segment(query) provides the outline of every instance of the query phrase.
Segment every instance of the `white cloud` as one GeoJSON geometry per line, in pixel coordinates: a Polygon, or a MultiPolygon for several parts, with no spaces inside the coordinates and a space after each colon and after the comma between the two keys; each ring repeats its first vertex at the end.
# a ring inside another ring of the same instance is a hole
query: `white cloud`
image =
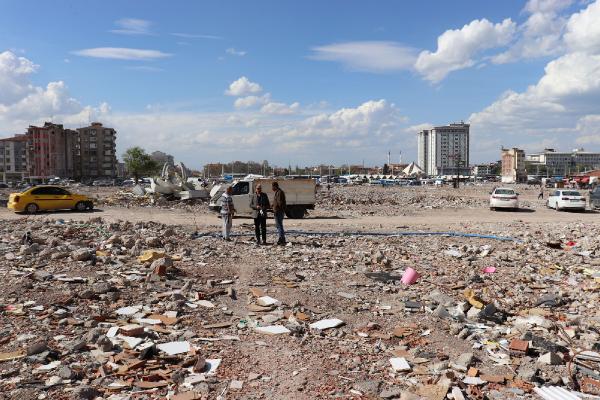
{"type": "Polygon", "coordinates": [[[95,58],[117,59],[122,60],[151,60],[169,57],[173,54],[165,53],[158,50],[138,49],[130,48],[100,47],[102,48],[92,48],[73,51],[72,53],[76,55],[95,58]]]}
{"type": "Polygon", "coordinates": [[[578,135],[584,135],[579,141],[591,143],[589,136],[596,118],[592,116],[598,113],[597,105],[600,101],[600,56],[578,52],[564,55],[546,65],[544,75],[535,85],[531,85],[523,92],[508,91],[492,104],[481,111],[471,115],[470,120],[473,132],[478,138],[502,137],[508,141],[513,141],[517,138],[528,137],[533,141],[529,148],[544,140],[559,144],[569,149],[578,135]]]}
{"type": "Polygon", "coordinates": [[[9,104],[21,98],[32,91],[33,88],[29,81],[29,76],[40,67],[26,58],[16,56],[12,51],[5,51],[0,54],[0,104],[9,104]]]}
{"type": "Polygon", "coordinates": [[[223,40],[224,38],[220,36],[212,35],[193,34],[185,33],[171,33],[172,37],[173,36],[189,39],[202,39],[219,40],[223,40]]]}
{"type": "Polygon", "coordinates": [[[529,0],[523,9],[528,12],[532,14],[541,13],[554,13],[562,10],[570,6],[573,2],[573,0],[529,0]]]}
{"type": "Polygon", "coordinates": [[[570,50],[575,51],[600,52],[600,1],[597,0],[581,11],[572,15],[568,22],[565,35],[565,41],[570,50]]]}
{"type": "Polygon", "coordinates": [[[67,86],[63,81],[50,82],[44,87],[36,86],[31,83],[31,75],[37,71],[38,66],[31,61],[23,57],[18,57],[10,51],[0,53],[0,132],[22,132],[29,124],[39,124],[46,120],[63,121],[78,124],[86,123],[91,116],[101,116],[109,111],[108,105],[103,104],[96,108],[88,106],[84,107],[74,98],[70,96],[67,86]]]}
{"type": "Polygon", "coordinates": [[[132,18],[123,18],[115,21],[115,25],[119,28],[109,31],[117,34],[138,35],[149,35],[150,33],[151,22],[147,20],[132,18]]]}
{"type": "Polygon", "coordinates": [[[351,69],[363,71],[378,72],[383,72],[405,70],[411,70],[416,59],[416,51],[399,43],[388,41],[355,41],[351,42],[336,43],[312,48],[313,54],[309,57],[316,60],[333,61],[340,62],[351,69]]]}
{"type": "Polygon", "coordinates": [[[418,134],[417,133],[424,130],[428,130],[432,129],[434,125],[430,123],[422,123],[410,126],[408,126],[402,130],[406,133],[418,134]]]}
{"type": "Polygon", "coordinates": [[[507,45],[511,41],[516,30],[516,24],[510,19],[506,19],[501,23],[494,24],[486,19],[472,21],[458,30],[448,30],[438,37],[436,52],[425,51],[421,52],[415,64],[415,68],[426,79],[433,82],[438,82],[444,79],[450,72],[470,67],[476,63],[475,57],[485,50],[507,45]]]}
{"type": "Polygon", "coordinates": [[[266,93],[265,95],[261,96],[250,95],[250,96],[241,97],[235,100],[234,104],[235,108],[240,109],[244,109],[256,107],[263,104],[267,103],[270,99],[270,94],[266,93]]]}
{"type": "Polygon", "coordinates": [[[261,107],[261,112],[265,114],[282,115],[289,115],[297,113],[299,111],[300,105],[297,101],[289,105],[279,102],[270,102],[261,107]]]}
{"type": "Polygon", "coordinates": [[[525,6],[524,11],[530,14],[525,23],[519,27],[519,38],[508,50],[493,57],[492,61],[499,64],[517,61],[521,59],[526,59],[559,54],[563,52],[563,42],[562,38],[567,21],[567,19],[559,13],[570,5],[574,0],[530,0],[525,6]]]}
{"type": "MultiPolygon", "coordinates": [[[[200,167],[204,162],[238,159],[268,159],[275,163],[357,162],[363,159],[368,163],[377,162],[389,146],[395,146],[404,134],[413,142],[414,133],[406,134],[402,130],[407,121],[395,106],[385,100],[367,101],[357,106],[335,110],[311,109],[304,110],[304,114],[296,113],[300,107],[298,103],[287,104],[271,101],[269,93],[254,97],[261,99],[256,106],[269,106],[263,110],[257,108],[240,112],[222,112],[180,111],[172,107],[150,107],[140,112],[126,113],[113,111],[108,104],[103,103],[95,107],[83,105],[69,94],[66,84],[61,81],[48,83],[45,87],[33,86],[30,77],[38,68],[33,62],[10,53],[0,53],[1,89],[12,88],[10,97],[7,90],[0,90],[4,98],[0,104],[0,131],[9,134],[21,132],[30,124],[38,125],[46,121],[52,121],[72,128],[88,123],[90,119],[98,120],[118,130],[117,150],[121,155],[127,147],[138,145],[150,150],[159,149],[175,155],[177,159],[186,162],[191,167],[200,167]],[[210,148],[210,159],[198,159],[197,148],[210,148]]],[[[245,84],[231,88],[236,93],[262,89],[246,79],[245,84]]]]}
{"type": "Polygon", "coordinates": [[[230,84],[229,89],[224,93],[230,96],[243,96],[251,94],[258,93],[262,91],[262,87],[257,83],[251,82],[247,77],[243,76],[238,79],[230,84]]]}
{"type": "Polygon", "coordinates": [[[590,114],[592,115],[587,115],[579,119],[576,126],[576,129],[580,136],[576,138],[576,143],[580,145],[586,145],[591,144],[600,145],[600,114],[590,114]]]}
{"type": "Polygon", "coordinates": [[[234,48],[228,48],[227,50],[226,48],[226,53],[230,55],[237,56],[244,56],[248,53],[245,51],[241,50],[237,50],[234,48]]]}

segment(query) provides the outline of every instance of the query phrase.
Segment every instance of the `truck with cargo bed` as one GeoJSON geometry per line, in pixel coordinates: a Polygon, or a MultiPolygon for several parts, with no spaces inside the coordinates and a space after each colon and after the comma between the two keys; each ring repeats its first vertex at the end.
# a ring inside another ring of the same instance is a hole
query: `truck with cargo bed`
{"type": "MultiPolygon", "coordinates": [[[[261,184],[263,192],[267,194],[271,205],[273,202],[274,193],[272,190],[272,183],[276,181],[285,194],[287,207],[285,213],[288,218],[299,219],[304,217],[309,209],[314,209],[316,201],[316,183],[314,179],[288,179],[266,178],[250,178],[234,181],[231,185],[233,191],[232,196],[234,206],[236,210],[236,215],[250,215],[252,211],[250,207],[251,196],[255,193],[256,185],[261,184]]],[[[220,188],[213,188],[212,195],[209,205],[209,208],[214,211],[220,211],[222,196],[226,187],[224,186],[220,188]]]]}

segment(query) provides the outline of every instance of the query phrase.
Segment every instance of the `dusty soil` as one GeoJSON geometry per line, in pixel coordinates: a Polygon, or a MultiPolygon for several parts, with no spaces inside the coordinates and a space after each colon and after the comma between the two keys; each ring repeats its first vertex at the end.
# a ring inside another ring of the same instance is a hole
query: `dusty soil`
{"type": "MultiPolygon", "coordinates": [[[[49,350],[0,364],[0,398],[37,399],[86,398],[84,388],[93,388],[102,399],[157,399],[192,389],[198,398],[283,399],[347,398],[412,398],[443,399],[430,393],[434,388],[461,389],[466,398],[531,399],[534,385],[565,385],[568,358],[599,341],[598,286],[589,272],[600,274],[600,214],[593,212],[578,213],[549,211],[537,197],[538,189],[520,188],[523,210],[491,212],[485,203],[491,187],[443,188],[407,188],[334,187],[330,193],[320,193],[318,208],[303,220],[284,220],[287,230],[339,233],[344,236],[289,234],[290,246],[256,246],[252,240],[253,226],[250,218],[235,218],[233,231],[243,235],[228,243],[208,234],[218,234],[221,220],[203,208],[103,206],[91,213],[59,212],[27,216],[0,210],[0,272],[5,278],[0,283],[0,354],[28,348],[42,340],[49,350]],[[110,327],[135,323],[134,318],[116,315],[117,308],[144,305],[143,315],[177,312],[177,322],[169,325],[145,325],[144,342],[157,344],[185,340],[205,359],[222,359],[216,373],[190,385],[189,361],[197,357],[189,352],[171,357],[157,351],[139,369],[122,370],[140,359],[141,352],[116,341],[105,357],[96,353],[110,327]],[[356,231],[368,233],[420,231],[475,233],[515,238],[507,241],[445,236],[376,236],[352,235],[356,231]],[[502,376],[502,383],[463,384],[466,370],[457,364],[466,355],[479,376],[502,376]],[[154,263],[138,261],[137,256],[150,249],[163,251],[175,261],[159,274],[154,263]],[[483,303],[498,309],[484,319],[465,297],[464,289],[471,289],[483,303]],[[508,354],[509,342],[520,338],[532,342],[528,355],[508,354]],[[279,301],[270,310],[257,311],[257,289],[279,301]],[[309,324],[327,318],[341,319],[343,326],[321,331],[310,328],[309,324]],[[398,280],[408,266],[418,271],[421,277],[414,285],[404,286],[398,280]],[[292,332],[274,336],[258,333],[256,326],[283,325],[292,332]],[[410,365],[410,372],[391,371],[389,358],[404,357],[410,365]],[[539,364],[538,357],[551,350],[557,353],[562,361],[554,366],[539,364]],[[58,360],[60,365],[43,373],[34,369],[58,360]],[[158,389],[142,389],[141,381],[160,382],[158,389]],[[538,299],[556,294],[556,301],[549,306],[538,299]],[[29,230],[33,242],[21,242],[22,235],[29,230]],[[485,267],[495,267],[494,273],[481,273],[485,267]],[[90,256],[76,261],[82,250],[90,256]],[[243,381],[241,389],[232,386],[234,381],[243,381]]],[[[110,197],[114,192],[100,190],[96,195],[110,197]]],[[[268,227],[273,242],[273,222],[268,227]]]]}

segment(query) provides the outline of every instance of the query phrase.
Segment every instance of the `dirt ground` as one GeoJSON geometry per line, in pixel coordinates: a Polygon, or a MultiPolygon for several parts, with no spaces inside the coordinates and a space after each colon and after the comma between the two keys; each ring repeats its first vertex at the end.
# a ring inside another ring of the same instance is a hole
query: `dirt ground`
{"type": "MultiPolygon", "coordinates": [[[[352,212],[339,211],[327,204],[327,198],[323,197],[320,203],[325,203],[329,209],[324,211],[320,204],[303,219],[299,220],[285,219],[285,226],[290,229],[319,231],[386,230],[405,229],[478,231],[480,229],[488,229],[493,226],[516,222],[527,224],[562,223],[576,222],[591,223],[600,221],[600,212],[588,210],[584,212],[559,212],[545,207],[545,200],[538,200],[539,187],[524,187],[520,194],[520,202],[525,205],[516,211],[510,210],[491,211],[486,205],[492,185],[469,187],[456,190],[449,188],[377,188],[373,190],[388,192],[409,192],[416,195],[424,193],[440,196],[456,193],[457,208],[431,209],[416,209],[399,205],[391,206],[356,206],[355,208],[368,209],[370,215],[358,215],[352,212]],[[460,204],[473,199],[479,200],[481,207],[462,208],[460,204]]],[[[200,232],[215,231],[220,228],[220,220],[217,213],[211,212],[204,207],[194,211],[152,207],[138,207],[132,206],[128,208],[99,205],[92,213],[69,211],[47,212],[32,216],[13,213],[4,208],[0,209],[0,219],[49,219],[54,220],[59,219],[83,221],[98,217],[110,222],[122,221],[141,222],[151,221],[169,225],[180,225],[194,227],[200,232]]],[[[110,189],[94,188],[85,194],[102,198],[115,192],[110,189]]],[[[234,229],[252,224],[252,218],[239,216],[233,220],[234,229]]],[[[353,187],[342,187],[332,189],[336,191],[352,191],[353,187]]],[[[274,223],[271,217],[268,222],[269,231],[274,231],[274,223]]]]}
{"type": "MultiPolygon", "coordinates": [[[[116,190],[96,189],[93,195],[104,201],[95,211],[82,213],[70,211],[22,215],[0,209],[0,309],[0,355],[27,349],[40,340],[47,345],[46,351],[0,364],[0,398],[15,399],[272,399],[389,398],[443,400],[454,387],[470,399],[534,399],[533,386],[556,385],[572,388],[566,364],[577,352],[600,343],[600,312],[596,306],[600,291],[593,278],[600,275],[600,214],[596,212],[558,212],[546,208],[544,200],[537,200],[538,188],[520,187],[522,209],[515,211],[490,211],[487,202],[491,185],[456,189],[444,188],[337,187],[319,193],[317,208],[304,219],[283,221],[289,231],[337,233],[332,236],[289,233],[287,247],[254,245],[252,219],[245,217],[234,218],[234,242],[219,239],[220,219],[203,205],[123,206],[105,204],[116,190]],[[144,322],[116,313],[121,307],[140,306],[142,316],[176,314],[176,321],[167,325],[147,325],[139,337],[148,344],[187,341],[195,350],[170,357],[158,351],[140,361],[142,350],[125,346],[118,337],[107,340],[109,328],[144,322]],[[443,236],[368,236],[386,232],[451,232],[509,237],[515,240],[443,236]],[[215,374],[192,374],[189,363],[197,358],[222,360],[215,374]],[[162,251],[170,261],[143,262],[137,257],[148,250],[162,251]],[[320,331],[308,324],[333,318],[343,320],[343,326],[320,331]],[[516,338],[530,341],[529,353],[515,355],[508,347],[516,338]],[[401,285],[400,277],[409,266],[422,275],[414,285],[401,285]],[[392,371],[389,359],[401,357],[411,365],[408,371],[392,371]],[[284,335],[264,335],[257,328],[276,325],[290,330],[284,335]],[[486,383],[465,384],[467,370],[473,367],[486,383]],[[549,351],[557,353],[561,361],[547,366],[537,359],[549,351]],[[258,296],[272,296],[278,303],[264,309],[258,307],[258,296]],[[31,232],[31,243],[20,241],[24,232],[31,232]],[[475,306],[479,300],[486,305],[486,315],[475,306]],[[472,290],[476,297],[467,297],[464,290],[472,290]],[[493,266],[494,273],[481,272],[493,266]]],[[[272,218],[268,222],[269,242],[275,241],[272,218]]]]}

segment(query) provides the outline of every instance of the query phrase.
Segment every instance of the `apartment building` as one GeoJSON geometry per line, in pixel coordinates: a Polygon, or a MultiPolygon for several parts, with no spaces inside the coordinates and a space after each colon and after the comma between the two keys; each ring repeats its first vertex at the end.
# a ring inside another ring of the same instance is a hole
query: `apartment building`
{"type": "Polygon", "coordinates": [[[64,178],[73,176],[73,151],[74,139],[76,132],[72,130],[64,128],[62,124],[56,124],[49,122],[45,122],[43,126],[29,126],[26,134],[27,138],[28,166],[29,177],[34,180],[44,180],[51,177],[59,177],[64,178]]]}
{"type": "Polygon", "coordinates": [[[14,182],[23,180],[24,178],[28,176],[27,159],[27,144],[28,140],[27,136],[23,134],[8,138],[0,139],[0,179],[4,182],[14,182]]]}
{"type": "Polygon", "coordinates": [[[527,172],[525,166],[525,152],[522,150],[517,148],[503,149],[501,151],[502,168],[501,179],[502,183],[518,183],[527,181],[527,172]]]}
{"type": "Polygon", "coordinates": [[[116,154],[116,131],[112,128],[104,127],[100,122],[94,122],[89,126],[77,129],[73,145],[74,169],[73,178],[80,180],[86,180],[98,178],[115,178],[118,174],[118,164],[116,154]]]}
{"type": "Polygon", "coordinates": [[[452,175],[470,175],[469,160],[469,135],[470,125],[461,122],[442,126],[435,127],[429,130],[423,130],[418,133],[418,164],[429,176],[452,175]]]}

